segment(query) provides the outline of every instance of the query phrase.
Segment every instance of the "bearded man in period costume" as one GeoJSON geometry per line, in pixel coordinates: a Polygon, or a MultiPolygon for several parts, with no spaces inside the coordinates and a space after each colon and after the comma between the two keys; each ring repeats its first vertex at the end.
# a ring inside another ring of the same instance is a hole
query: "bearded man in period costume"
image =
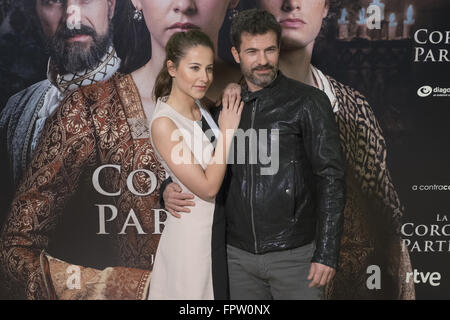
{"type": "MultiPolygon", "coordinates": [[[[2,288],[7,290],[7,298],[49,299],[138,299],[146,296],[150,279],[151,257],[146,251],[155,251],[159,238],[148,231],[148,237],[137,238],[138,232],[128,232],[126,236],[117,236],[115,249],[115,260],[107,266],[126,266],[102,269],[80,264],[78,259],[72,257],[73,264],[50,256],[48,250],[60,220],[72,211],[80,215],[85,214],[83,205],[94,205],[85,199],[72,208],[66,204],[75,193],[78,199],[92,177],[92,172],[102,164],[122,164],[121,171],[104,169],[100,177],[106,190],[123,190],[116,207],[131,214],[133,208],[139,214],[154,207],[158,200],[158,185],[164,172],[152,155],[153,151],[142,129],[144,114],[128,108],[125,114],[117,105],[117,101],[124,101],[129,107],[136,98],[132,86],[124,82],[117,72],[121,63],[112,44],[112,19],[116,5],[116,0],[98,0],[81,3],[77,1],[27,1],[31,13],[37,15],[51,55],[48,67],[48,78],[11,97],[0,118],[2,167],[9,176],[2,189],[9,194],[1,211],[2,215],[10,211],[2,230],[0,245],[0,277],[7,278],[2,288]],[[146,172],[134,173],[134,191],[142,195],[153,189],[149,195],[134,198],[130,191],[125,191],[127,178],[135,169],[145,169],[154,173],[151,180],[146,172]],[[67,285],[70,270],[79,276],[73,287],[67,285]],[[116,94],[110,98],[108,88],[117,89],[116,94]],[[90,108],[96,99],[100,108],[90,108]],[[17,188],[14,201],[9,201],[17,188]]],[[[75,242],[68,255],[78,255],[80,250],[75,242]]],[[[126,226],[125,214],[116,220],[126,226]]],[[[154,220],[146,216],[143,223],[152,224],[154,220]]],[[[66,225],[65,232],[71,232],[66,225]]]]}
{"type": "Polygon", "coordinates": [[[113,36],[112,23],[115,7],[115,1],[97,1],[88,15],[87,10],[79,11],[84,13],[78,17],[76,12],[69,10],[70,1],[53,2],[38,0],[24,2],[26,15],[35,20],[36,27],[40,28],[43,39],[51,56],[48,63],[47,79],[31,86],[11,97],[2,112],[0,118],[1,164],[7,179],[2,181],[2,191],[3,196],[0,208],[0,226],[4,219],[4,215],[15,191],[22,178],[24,172],[31,160],[46,121],[57,109],[65,97],[78,88],[109,79],[120,68],[120,60],[116,54],[112,42],[113,36]]]}

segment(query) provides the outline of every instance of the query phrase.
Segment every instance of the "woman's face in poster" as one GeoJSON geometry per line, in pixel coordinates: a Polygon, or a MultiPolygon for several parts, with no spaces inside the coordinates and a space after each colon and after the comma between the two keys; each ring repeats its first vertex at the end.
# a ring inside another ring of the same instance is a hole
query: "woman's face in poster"
{"type": "Polygon", "coordinates": [[[176,32],[185,31],[193,28],[203,30],[213,41],[218,38],[218,34],[223,22],[228,9],[236,7],[240,0],[145,0],[132,0],[136,9],[143,11],[145,21],[154,41],[163,48],[171,36],[176,32]]]}
{"type": "Polygon", "coordinates": [[[328,15],[328,6],[326,0],[258,0],[261,8],[273,14],[277,20],[281,25],[283,29],[282,40],[284,47],[292,49],[303,48],[307,46],[315,40],[321,30],[323,19],[328,15]]]}

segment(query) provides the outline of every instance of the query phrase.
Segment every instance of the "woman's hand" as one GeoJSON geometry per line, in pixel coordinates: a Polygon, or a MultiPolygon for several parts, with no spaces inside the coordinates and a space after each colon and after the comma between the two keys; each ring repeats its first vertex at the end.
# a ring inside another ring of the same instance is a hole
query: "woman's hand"
{"type": "Polygon", "coordinates": [[[222,100],[222,104],[224,107],[228,107],[228,105],[233,105],[236,101],[236,100],[240,101],[241,99],[241,93],[242,89],[240,85],[236,83],[231,83],[229,84],[228,84],[223,93],[222,100]]]}
{"type": "Polygon", "coordinates": [[[221,130],[236,130],[239,126],[241,118],[242,111],[244,106],[244,102],[240,99],[236,99],[229,103],[224,104],[219,116],[218,123],[221,130]]]}

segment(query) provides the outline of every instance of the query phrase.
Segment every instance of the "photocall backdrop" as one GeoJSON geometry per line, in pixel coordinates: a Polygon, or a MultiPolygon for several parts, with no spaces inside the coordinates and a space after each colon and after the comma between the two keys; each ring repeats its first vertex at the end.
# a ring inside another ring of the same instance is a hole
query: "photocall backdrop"
{"type": "MultiPolygon", "coordinates": [[[[450,73],[448,53],[450,46],[450,2],[446,0],[382,0],[386,17],[381,30],[363,30],[358,22],[361,17],[361,10],[378,1],[368,0],[345,0],[340,3],[336,16],[332,19],[315,46],[313,64],[327,74],[363,93],[367,98],[383,130],[388,149],[388,164],[396,190],[405,209],[402,225],[402,236],[410,251],[412,266],[422,280],[415,284],[417,299],[450,299],[450,293],[450,134],[450,73]],[[412,29],[405,36],[404,31],[410,6],[413,8],[413,22],[408,27],[412,29]],[[434,273],[439,273],[441,279],[432,284],[424,279],[434,273]],[[389,28],[395,21],[399,26],[391,36],[389,28]],[[418,39],[414,39],[415,31],[425,29],[418,33],[418,39]]],[[[0,111],[11,95],[45,78],[48,57],[35,29],[24,14],[21,1],[0,0],[0,111]]],[[[97,232],[96,228],[77,228],[74,220],[68,219],[64,223],[74,226],[67,233],[58,236],[68,239],[82,239],[73,244],[75,251],[84,252],[79,258],[79,262],[98,267],[110,265],[108,240],[98,241],[94,246],[86,240],[97,232]]],[[[231,62],[229,31],[230,20],[226,18],[220,34],[219,53],[222,58],[231,62]]],[[[239,4],[238,10],[255,7],[254,0],[245,0],[239,4]]],[[[93,227],[99,223],[95,212],[90,217],[93,227]]],[[[62,259],[65,253],[62,248],[54,248],[62,259]]],[[[118,0],[119,10],[126,0],[118,0]]],[[[87,195],[94,190],[84,190],[87,195]]]]}

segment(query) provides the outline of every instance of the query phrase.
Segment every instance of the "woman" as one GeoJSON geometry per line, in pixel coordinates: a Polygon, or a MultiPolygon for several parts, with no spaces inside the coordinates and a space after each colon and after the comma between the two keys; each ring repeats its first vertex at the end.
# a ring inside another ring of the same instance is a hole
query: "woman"
{"type": "Polygon", "coordinates": [[[158,208],[159,190],[166,173],[157,159],[150,141],[148,121],[152,116],[155,104],[152,98],[152,90],[157,73],[163,64],[163,46],[177,27],[185,30],[193,27],[210,31],[217,40],[220,25],[228,8],[232,8],[238,2],[221,0],[159,1],[153,0],[133,1],[137,8],[134,16],[131,3],[125,3],[127,10],[121,11],[127,16],[115,27],[119,34],[122,29],[130,32],[152,27],[152,34],[147,32],[148,38],[139,38],[140,34],[127,35],[132,39],[138,38],[141,42],[127,49],[139,48],[148,57],[148,47],[142,43],[151,40],[153,53],[151,60],[138,60],[134,50],[124,57],[125,67],[146,64],[131,74],[118,73],[105,82],[85,87],[71,94],[47,122],[33,160],[15,197],[0,242],[0,265],[16,289],[20,298],[39,299],[147,299],[153,260],[159,242],[161,225],[158,208]],[[93,183],[107,197],[102,204],[91,204],[98,212],[100,224],[97,228],[100,237],[108,237],[114,249],[114,267],[101,270],[80,266],[73,269],[71,264],[51,257],[46,251],[51,236],[58,227],[58,222],[64,213],[64,208],[75,193],[92,186],[94,173],[101,167],[100,173],[93,183]],[[76,291],[66,285],[69,275],[66,270],[79,270],[80,276],[76,291]]]}
{"type": "Polygon", "coordinates": [[[208,36],[199,31],[174,34],[167,44],[167,55],[164,68],[160,73],[155,84],[155,96],[158,100],[151,126],[151,135],[153,144],[161,162],[174,181],[181,185],[184,191],[194,193],[196,206],[190,215],[180,220],[170,216],[166,222],[164,232],[159,244],[152,276],[149,299],[213,299],[211,248],[211,238],[214,209],[214,199],[220,188],[225,174],[233,133],[238,127],[244,102],[237,102],[222,111],[219,117],[220,133],[217,137],[216,153],[210,141],[200,128],[202,113],[196,102],[203,98],[211,84],[213,79],[214,46],[208,36]],[[177,133],[181,140],[172,139],[177,133]],[[196,145],[203,146],[196,149],[196,145]]]}
{"type": "MultiPolygon", "coordinates": [[[[365,97],[355,90],[325,75],[311,64],[311,60],[315,42],[329,14],[330,9],[337,9],[337,0],[257,0],[259,7],[273,14],[283,29],[280,57],[280,70],[287,76],[323,90],[328,96],[333,106],[340,131],[341,145],[347,160],[347,202],[344,213],[344,231],[341,243],[340,262],[339,269],[331,284],[325,288],[325,299],[414,299],[415,293],[413,284],[405,284],[406,273],[411,271],[412,267],[407,249],[403,245],[399,234],[400,224],[399,220],[404,211],[393,185],[386,163],[386,145],[379,125],[365,97]],[[378,265],[382,273],[382,290],[368,290],[366,283],[368,278],[367,269],[371,265],[378,265]]],[[[226,90],[224,106],[229,98],[232,103],[240,94],[240,86],[232,85],[226,90]]]]}

